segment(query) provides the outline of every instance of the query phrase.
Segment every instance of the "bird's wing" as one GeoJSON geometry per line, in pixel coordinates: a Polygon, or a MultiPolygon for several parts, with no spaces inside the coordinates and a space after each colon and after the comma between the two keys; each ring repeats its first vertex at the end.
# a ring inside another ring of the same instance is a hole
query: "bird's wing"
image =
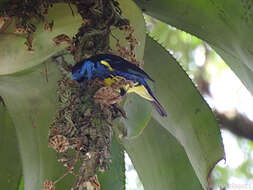
{"type": "Polygon", "coordinates": [[[109,63],[111,67],[112,70],[118,70],[122,72],[124,72],[138,76],[142,77],[143,78],[150,79],[148,80],[154,81],[147,73],[140,68],[134,64],[118,56],[110,54],[101,54],[97,56],[97,59],[100,59],[101,63],[107,65],[108,67],[107,63],[109,63]]]}
{"type": "MultiPolygon", "coordinates": [[[[144,87],[139,89],[142,91],[143,94],[144,92],[147,97],[147,93],[148,93],[150,97],[148,98],[150,99],[146,98],[147,99],[150,100],[151,98],[154,100],[151,100],[153,106],[162,117],[167,117],[167,114],[163,107],[158,100],[154,95],[152,91],[147,82],[143,79],[139,79],[139,84],[144,87]],[[146,91],[146,92],[143,91],[147,90],[146,91]]],[[[141,95],[140,92],[137,94],[141,95]]],[[[144,97],[145,98],[144,96],[141,97],[144,97]]]]}

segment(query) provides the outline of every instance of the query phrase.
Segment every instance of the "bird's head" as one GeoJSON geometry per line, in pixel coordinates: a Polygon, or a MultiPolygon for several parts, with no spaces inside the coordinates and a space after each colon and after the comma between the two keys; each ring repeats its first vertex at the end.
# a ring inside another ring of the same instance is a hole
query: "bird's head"
{"type": "Polygon", "coordinates": [[[94,68],[94,63],[90,61],[86,60],[87,61],[82,61],[78,63],[74,66],[73,65],[72,72],[72,77],[73,79],[79,81],[77,82],[81,82],[86,79],[90,79],[92,76],[92,72],[94,68]]]}
{"type": "Polygon", "coordinates": [[[83,64],[79,62],[79,63],[76,64],[72,69],[72,77],[73,79],[79,81],[77,82],[81,82],[81,81],[84,77],[82,71],[82,66],[83,64]]]}

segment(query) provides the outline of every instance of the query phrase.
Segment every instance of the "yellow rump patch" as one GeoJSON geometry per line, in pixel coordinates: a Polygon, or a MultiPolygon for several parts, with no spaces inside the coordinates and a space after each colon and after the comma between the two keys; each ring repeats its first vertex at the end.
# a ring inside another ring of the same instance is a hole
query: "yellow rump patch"
{"type": "Polygon", "coordinates": [[[150,101],[154,101],[153,97],[149,94],[146,88],[142,85],[137,85],[139,86],[130,87],[127,91],[127,93],[131,93],[133,92],[146,99],[150,101]]]}
{"type": "MultiPolygon", "coordinates": [[[[128,93],[133,93],[133,92],[146,99],[150,101],[154,101],[153,97],[151,96],[147,90],[143,85],[138,85],[137,82],[134,86],[130,86],[128,85],[124,86],[124,90],[128,93]]],[[[111,77],[113,78],[107,77],[109,78],[104,79],[104,84],[105,82],[106,86],[111,86],[117,79],[117,77],[111,77]]],[[[120,92],[120,89],[115,89],[115,91],[120,92]]]]}
{"type": "Polygon", "coordinates": [[[99,62],[102,62],[100,63],[108,67],[108,68],[111,72],[113,69],[108,62],[107,62],[103,60],[99,62]]]}

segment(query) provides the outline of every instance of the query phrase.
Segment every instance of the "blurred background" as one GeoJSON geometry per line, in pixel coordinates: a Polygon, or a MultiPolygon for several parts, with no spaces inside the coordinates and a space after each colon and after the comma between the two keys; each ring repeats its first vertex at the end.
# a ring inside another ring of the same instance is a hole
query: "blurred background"
{"type": "MultiPolygon", "coordinates": [[[[192,80],[215,114],[221,131],[226,156],[226,160],[222,160],[217,164],[212,173],[211,182],[213,190],[226,190],[239,189],[248,190],[253,189],[253,101],[252,96],[233,72],[212,48],[208,44],[193,36],[159,21],[152,19],[145,15],[148,33],[174,56],[184,69],[192,80]]],[[[132,164],[127,154],[125,158],[126,165],[127,190],[142,190],[144,189],[132,164]]]]}

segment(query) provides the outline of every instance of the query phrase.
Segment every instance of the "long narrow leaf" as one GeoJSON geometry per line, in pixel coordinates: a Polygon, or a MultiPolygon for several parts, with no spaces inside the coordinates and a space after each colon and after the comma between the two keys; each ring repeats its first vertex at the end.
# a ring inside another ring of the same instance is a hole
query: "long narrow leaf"
{"type": "Polygon", "coordinates": [[[156,80],[155,84],[156,94],[161,103],[167,112],[168,117],[163,118],[155,112],[153,112],[153,116],[160,124],[174,135],[183,146],[196,173],[200,181],[204,188],[207,188],[208,184],[207,178],[209,173],[217,162],[219,160],[224,157],[223,147],[219,129],[214,116],[211,110],[205,102],[185,72],[171,55],[160,45],[150,38],[147,38],[146,42],[145,57],[145,70],[156,80]]]}

